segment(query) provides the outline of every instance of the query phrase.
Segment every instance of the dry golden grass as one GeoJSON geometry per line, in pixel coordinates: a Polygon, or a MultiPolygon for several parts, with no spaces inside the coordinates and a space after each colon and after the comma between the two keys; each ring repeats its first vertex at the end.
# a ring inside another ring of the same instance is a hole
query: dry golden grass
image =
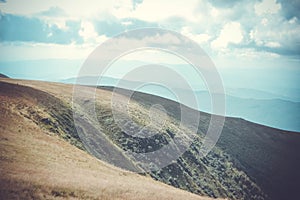
{"type": "MultiPolygon", "coordinates": [[[[205,197],[201,197],[172,187],[145,177],[129,172],[120,169],[100,161],[63,140],[38,126],[31,120],[21,115],[22,108],[30,106],[34,106],[35,102],[29,102],[21,98],[13,98],[5,95],[3,90],[0,96],[0,173],[0,199],[181,199],[210,199],[205,197]]],[[[2,79],[0,81],[16,83],[33,87],[50,93],[55,96],[66,100],[70,100],[72,92],[72,86],[62,84],[2,79]]],[[[106,95],[107,91],[99,91],[106,95]]]]}

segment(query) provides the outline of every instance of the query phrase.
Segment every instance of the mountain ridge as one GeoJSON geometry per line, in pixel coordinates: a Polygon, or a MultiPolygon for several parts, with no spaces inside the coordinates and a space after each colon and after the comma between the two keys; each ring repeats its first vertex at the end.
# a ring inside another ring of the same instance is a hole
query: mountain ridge
{"type": "MultiPolygon", "coordinates": [[[[224,129],[216,148],[204,161],[197,158],[197,144],[195,143],[182,159],[180,159],[176,165],[172,165],[157,173],[149,174],[153,178],[174,186],[200,194],[205,194],[213,197],[222,194],[230,198],[235,199],[239,196],[239,199],[248,199],[244,196],[247,192],[238,188],[247,183],[248,178],[240,179],[244,176],[249,177],[252,182],[255,181],[273,200],[288,195],[296,195],[295,185],[289,179],[295,181],[297,177],[300,177],[295,170],[299,165],[297,161],[298,155],[299,134],[291,132],[279,130],[255,124],[236,118],[226,118],[224,129]],[[186,171],[177,182],[166,177],[176,177],[176,173],[182,171],[186,171]],[[222,172],[223,166],[228,174],[232,173],[238,175],[236,180],[229,178],[222,172]],[[234,171],[229,172],[225,162],[229,162],[234,171]],[[198,166],[204,166],[198,169],[189,167],[195,164],[196,162],[198,166]],[[286,186],[282,186],[280,191],[281,182],[287,182],[286,186]],[[268,177],[276,172],[278,177],[268,177]],[[218,185],[210,181],[216,178],[218,185]],[[229,189],[232,186],[231,190],[237,192],[234,196],[229,189]],[[184,186],[188,181],[189,187],[184,186]],[[240,180],[247,181],[242,184],[240,180]],[[205,168],[210,169],[207,173],[205,168]],[[204,173],[207,177],[203,179],[204,173]],[[229,160],[226,156],[232,157],[229,160]],[[288,169],[282,172],[281,169],[288,169]],[[262,161],[266,159],[266,164],[262,161]],[[169,170],[173,171],[170,175],[169,170]],[[196,188],[200,189],[198,192],[196,188]],[[275,169],[269,169],[270,167],[275,169]]],[[[73,90],[67,89],[72,87],[56,83],[35,82],[31,81],[5,80],[15,84],[26,85],[46,92],[60,98],[63,101],[70,102],[73,90]],[[57,89],[61,90],[58,93],[57,89]]],[[[133,100],[142,104],[147,107],[147,103],[160,102],[168,108],[173,108],[173,113],[169,113],[172,117],[178,117],[177,108],[179,104],[156,96],[146,94],[136,93],[133,100]]],[[[201,113],[203,117],[199,129],[199,134],[205,133],[207,128],[207,121],[209,118],[209,114],[201,113]]],[[[117,137],[126,141],[130,141],[130,138],[123,136],[120,132],[110,139],[117,141],[117,137]]],[[[104,123],[105,118],[101,119],[101,114],[99,120],[104,127],[115,126],[112,124],[104,123]]],[[[109,87],[107,91],[99,90],[103,96],[109,100],[109,87]]],[[[260,193],[253,190],[252,194],[260,195],[260,193]]],[[[123,145],[119,143],[116,145],[123,145]]]]}
{"type": "MultiPolygon", "coordinates": [[[[292,131],[300,131],[300,124],[292,119],[300,118],[300,102],[284,98],[281,96],[261,91],[250,89],[226,89],[224,94],[226,99],[226,116],[233,117],[243,118],[250,121],[280,129],[292,131]],[[284,118],[280,117],[286,113],[290,113],[284,118]],[[262,94],[270,97],[267,98],[261,98],[262,94]],[[253,93],[246,95],[244,92],[250,91],[253,93]],[[261,94],[258,96],[252,94],[257,92],[261,94]]],[[[212,113],[211,97],[208,91],[196,90],[198,91],[194,91],[195,96],[198,101],[198,106],[197,110],[204,112],[212,113]]],[[[68,83],[74,84],[74,83],[86,85],[94,85],[98,83],[100,77],[90,76],[85,76],[83,77],[66,79],[61,82],[68,83]]],[[[141,92],[147,93],[158,96],[177,101],[175,97],[165,94],[165,91],[161,91],[157,89],[154,89],[150,87],[139,90],[141,92]]],[[[108,77],[102,77],[100,83],[101,86],[115,87],[120,79],[108,77]]],[[[141,82],[135,82],[128,80],[122,80],[122,88],[127,89],[135,88],[135,84],[142,85],[144,84],[141,82]]],[[[190,92],[179,88],[175,88],[183,95],[186,93],[190,94],[190,92]]]]}

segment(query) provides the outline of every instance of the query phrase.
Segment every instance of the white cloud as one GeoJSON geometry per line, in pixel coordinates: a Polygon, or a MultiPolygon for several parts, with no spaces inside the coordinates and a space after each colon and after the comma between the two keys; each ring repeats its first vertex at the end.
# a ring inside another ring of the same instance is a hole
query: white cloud
{"type": "Polygon", "coordinates": [[[65,17],[70,19],[89,19],[99,15],[99,13],[109,13],[119,19],[126,18],[130,17],[148,21],[156,21],[166,19],[172,16],[179,16],[193,20],[197,19],[197,14],[194,10],[197,4],[197,0],[192,0],[187,3],[181,0],[171,1],[172,0],[160,1],[146,0],[134,9],[133,1],[129,0],[118,0],[104,1],[92,0],[90,1],[78,0],[75,2],[72,0],[63,0],[65,1],[57,0],[46,1],[34,0],[29,0],[23,3],[17,0],[11,0],[1,6],[1,12],[8,13],[20,15],[25,15],[29,16],[48,10],[52,7],[56,7],[60,8],[65,11],[66,16],[65,17]]]}
{"type": "Polygon", "coordinates": [[[218,17],[220,15],[220,11],[217,9],[213,7],[212,8],[210,12],[211,16],[216,17],[218,17]]]}
{"type": "Polygon", "coordinates": [[[126,18],[130,16],[133,10],[133,5],[131,0],[116,0],[113,7],[109,9],[109,12],[114,16],[117,18],[126,18]]]}
{"type": "Polygon", "coordinates": [[[121,22],[122,25],[127,26],[132,25],[132,21],[125,21],[121,22]]]}
{"type": "Polygon", "coordinates": [[[243,39],[243,34],[242,29],[240,23],[236,22],[230,22],[226,24],[221,31],[219,36],[217,39],[212,42],[211,46],[215,49],[223,49],[227,47],[229,43],[237,44],[241,42],[243,39]]]}
{"type": "Polygon", "coordinates": [[[268,24],[268,19],[267,18],[263,18],[261,21],[261,24],[265,26],[268,24]]]}
{"type": "Polygon", "coordinates": [[[237,55],[241,56],[243,59],[247,59],[247,60],[263,58],[265,59],[270,58],[278,58],[279,56],[278,54],[269,52],[257,51],[255,49],[251,48],[247,49],[236,49],[235,51],[231,52],[231,56],[233,57],[237,55]]]}
{"type": "Polygon", "coordinates": [[[277,48],[281,46],[279,42],[269,41],[271,42],[267,42],[266,41],[265,46],[273,48],[277,48]]]}
{"type": "MultiPolygon", "coordinates": [[[[298,37],[300,28],[298,17],[291,18],[288,22],[282,15],[281,8],[281,4],[274,0],[263,0],[259,2],[249,1],[244,1],[233,4],[231,8],[225,7],[220,7],[203,0],[190,0],[189,2],[178,0],[167,0],[163,1],[155,0],[145,0],[134,9],[132,0],[120,0],[104,1],[92,0],[88,2],[81,0],[76,1],[68,0],[63,1],[59,0],[46,1],[34,0],[29,0],[25,3],[21,3],[17,0],[10,0],[1,5],[1,12],[37,17],[42,19],[49,26],[56,25],[59,29],[64,30],[74,28],[66,24],[67,20],[72,20],[81,21],[81,28],[78,33],[83,39],[86,44],[90,46],[95,46],[107,39],[105,35],[111,36],[115,30],[113,26],[108,29],[103,30],[105,34],[100,36],[96,31],[96,27],[93,21],[114,21],[116,26],[122,26],[121,29],[135,27],[135,22],[139,27],[143,26],[143,19],[148,25],[150,21],[162,27],[168,28],[177,31],[200,44],[208,46],[207,52],[217,52],[226,55],[225,51],[230,44],[241,44],[239,43],[251,44],[255,43],[254,50],[261,51],[267,50],[273,48],[284,48],[288,50],[293,49],[298,37]],[[60,8],[65,15],[57,17],[51,15],[41,16],[36,14],[54,7],[60,8]],[[212,41],[211,46],[207,43],[212,41]]],[[[74,55],[80,55],[75,52],[83,52],[80,45],[70,44],[72,45],[54,45],[50,48],[58,48],[57,52],[67,53],[72,52],[70,48],[74,48],[74,55]]],[[[46,47],[51,47],[46,45],[38,44],[37,51],[41,50],[47,52],[46,47]]],[[[175,42],[176,38],[166,37],[166,45],[170,42],[175,42]]],[[[19,56],[16,54],[22,54],[19,47],[13,46],[18,50],[14,56],[19,56]]],[[[28,42],[23,45],[29,50],[28,42]]],[[[72,57],[71,53],[62,55],[72,57]]],[[[152,38],[148,38],[148,42],[152,42],[152,38]]],[[[50,57],[54,54],[49,50],[50,57]]],[[[119,31],[120,27],[115,28],[119,31]]],[[[48,35],[55,34],[50,32],[48,35]]]]}
{"type": "MultiPolygon", "coordinates": [[[[143,3],[138,6],[130,15],[130,17],[132,17],[147,21],[152,21],[158,22],[175,16],[178,17],[182,17],[188,20],[193,21],[197,21],[201,13],[196,13],[195,9],[198,3],[196,0],[190,0],[188,3],[184,1],[178,0],[152,1],[154,0],[144,0],[143,3]]],[[[125,17],[127,16],[122,16],[125,17]]]]}
{"type": "Polygon", "coordinates": [[[281,4],[276,2],[276,0],[263,0],[263,1],[258,3],[254,5],[255,12],[257,15],[270,14],[274,14],[278,12],[281,8],[281,4]]]}
{"type": "Polygon", "coordinates": [[[59,19],[55,19],[51,18],[53,19],[46,19],[46,22],[50,25],[55,25],[60,29],[64,30],[68,30],[69,27],[66,25],[66,20],[61,18],[59,19]]]}
{"type": "Polygon", "coordinates": [[[288,21],[290,24],[294,24],[298,21],[297,17],[294,17],[288,21]]]}
{"type": "Polygon", "coordinates": [[[84,59],[95,49],[97,45],[89,44],[80,45],[72,44],[63,45],[59,44],[52,44],[25,42],[23,43],[17,43],[13,44],[9,43],[0,43],[0,49],[1,53],[0,58],[1,61],[29,60],[52,59],[84,59]]]}
{"type": "Polygon", "coordinates": [[[211,36],[205,33],[199,34],[194,34],[191,29],[191,28],[186,26],[181,29],[181,34],[182,34],[198,43],[203,43],[208,42],[208,41],[211,37],[211,36]]]}
{"type": "Polygon", "coordinates": [[[82,0],[78,0],[75,2],[72,0],[63,0],[65,1],[57,0],[46,1],[34,0],[28,0],[25,2],[21,2],[18,0],[8,0],[6,4],[1,5],[1,11],[5,13],[10,13],[20,15],[33,15],[50,9],[51,8],[56,7],[60,8],[65,11],[66,18],[79,19],[88,19],[93,17],[100,13],[113,13],[117,15],[122,15],[122,13],[127,14],[132,9],[133,3],[131,0],[118,0],[104,1],[92,0],[88,1],[82,0]]]}
{"type": "Polygon", "coordinates": [[[78,33],[83,39],[85,43],[99,44],[107,40],[108,38],[104,35],[99,36],[95,29],[93,24],[91,22],[87,21],[82,21],[81,23],[81,27],[78,33]]]}
{"type": "Polygon", "coordinates": [[[292,18],[291,20],[285,20],[282,16],[277,15],[273,16],[264,16],[260,23],[255,24],[249,35],[251,40],[255,42],[258,47],[280,48],[282,52],[283,51],[290,52],[296,50],[299,39],[297,41],[298,36],[300,32],[300,25],[296,22],[296,18],[292,18]]]}
{"type": "Polygon", "coordinates": [[[81,21],[81,27],[78,34],[83,38],[85,42],[86,42],[90,40],[94,40],[98,35],[94,28],[93,24],[92,23],[87,21],[83,21],[82,23],[81,21]]]}

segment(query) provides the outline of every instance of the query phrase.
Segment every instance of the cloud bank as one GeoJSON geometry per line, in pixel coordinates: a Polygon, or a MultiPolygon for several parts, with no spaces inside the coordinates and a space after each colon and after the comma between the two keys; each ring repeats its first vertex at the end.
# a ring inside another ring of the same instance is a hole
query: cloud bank
{"type": "Polygon", "coordinates": [[[160,27],[170,29],[183,34],[197,42],[211,55],[227,55],[231,52],[236,55],[247,56],[247,51],[259,55],[263,53],[272,56],[276,55],[300,60],[300,29],[299,14],[300,4],[298,0],[286,1],[280,0],[244,1],[223,1],[219,0],[201,1],[192,0],[188,2],[177,0],[173,1],[133,0],[125,0],[101,2],[94,0],[88,4],[81,0],[76,2],[55,0],[48,2],[43,2],[35,0],[30,0],[23,4],[15,0],[5,1],[1,0],[0,33],[1,48],[7,44],[20,43],[26,45],[38,44],[61,45],[74,45],[78,47],[89,44],[94,47],[105,40],[122,32],[138,28],[151,27],[160,27]]]}

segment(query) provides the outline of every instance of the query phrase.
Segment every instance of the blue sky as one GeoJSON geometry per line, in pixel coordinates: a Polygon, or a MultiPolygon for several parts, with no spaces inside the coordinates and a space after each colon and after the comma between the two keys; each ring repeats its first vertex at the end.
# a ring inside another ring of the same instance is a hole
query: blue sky
{"type": "MultiPolygon", "coordinates": [[[[169,1],[147,0],[86,1],[80,0],[75,2],[70,0],[63,1],[59,0],[48,1],[30,0],[26,1],[8,0],[0,0],[0,71],[13,77],[46,80],[58,80],[75,76],[84,60],[98,45],[121,32],[143,27],[158,27],[172,30],[181,33],[198,43],[212,59],[219,70],[226,86],[233,87],[251,87],[266,90],[272,90],[299,89],[300,39],[300,2],[296,0],[289,1],[279,0],[266,0],[258,1],[234,0],[230,1],[216,0],[205,1],[197,0],[190,0],[186,1],[176,0],[169,1]]],[[[149,56],[143,57],[137,56],[130,58],[137,61],[159,59],[157,53],[154,57],[149,56]]]]}

